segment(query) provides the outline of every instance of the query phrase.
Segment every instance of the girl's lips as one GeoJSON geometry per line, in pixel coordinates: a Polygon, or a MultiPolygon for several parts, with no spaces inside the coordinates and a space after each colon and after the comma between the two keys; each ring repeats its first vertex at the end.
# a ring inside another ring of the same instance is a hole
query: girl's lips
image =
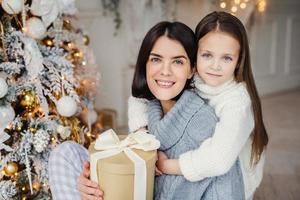
{"type": "Polygon", "coordinates": [[[176,83],[172,81],[160,80],[156,80],[157,85],[160,87],[165,88],[169,88],[171,87],[176,83]]]}
{"type": "Polygon", "coordinates": [[[215,74],[207,73],[206,72],[207,75],[215,77],[221,77],[222,75],[215,74]]]}

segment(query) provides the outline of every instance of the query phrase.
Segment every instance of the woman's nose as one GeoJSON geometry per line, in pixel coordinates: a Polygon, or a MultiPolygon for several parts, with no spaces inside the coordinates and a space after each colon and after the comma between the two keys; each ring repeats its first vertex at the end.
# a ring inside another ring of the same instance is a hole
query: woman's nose
{"type": "Polygon", "coordinates": [[[161,75],[168,76],[170,76],[172,74],[171,65],[169,62],[164,62],[161,69],[161,75]]]}

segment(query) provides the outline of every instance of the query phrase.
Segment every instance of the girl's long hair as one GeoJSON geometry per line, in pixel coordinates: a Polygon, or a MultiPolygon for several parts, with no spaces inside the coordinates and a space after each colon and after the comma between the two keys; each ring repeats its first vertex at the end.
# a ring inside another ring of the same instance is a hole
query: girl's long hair
{"type": "Polygon", "coordinates": [[[197,43],[204,36],[208,33],[212,31],[218,31],[230,34],[233,37],[239,41],[240,47],[240,51],[239,58],[234,74],[237,82],[245,82],[249,94],[251,99],[252,107],[254,118],[255,125],[252,134],[253,140],[252,144],[251,161],[252,164],[256,164],[260,159],[260,157],[266,147],[268,143],[268,136],[264,124],[262,114],[261,104],[260,100],[254,80],[251,68],[250,53],[247,35],[245,28],[240,20],[234,16],[228,13],[224,12],[212,12],[202,19],[197,26],[195,32],[197,43]]]}

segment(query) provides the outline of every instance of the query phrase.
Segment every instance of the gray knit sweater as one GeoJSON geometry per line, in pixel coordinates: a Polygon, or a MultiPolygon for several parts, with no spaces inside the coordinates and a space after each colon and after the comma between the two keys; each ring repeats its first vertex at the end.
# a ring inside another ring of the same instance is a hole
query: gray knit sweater
{"type": "MultiPolygon", "coordinates": [[[[191,91],[185,91],[180,98],[168,113],[164,117],[160,103],[158,100],[154,100],[149,103],[149,132],[154,135],[161,143],[160,150],[164,151],[170,159],[178,159],[179,155],[190,150],[197,149],[205,139],[212,136],[217,120],[213,109],[206,104],[204,102],[198,95],[191,91]]],[[[196,182],[190,182],[183,177],[185,176],[163,175],[156,177],[155,182],[155,200],[198,200],[202,199],[209,200],[239,200],[244,199],[244,188],[242,175],[238,159],[228,173],[221,176],[209,178],[196,182]]],[[[201,162],[201,158],[199,158],[199,162],[201,162]]]]}

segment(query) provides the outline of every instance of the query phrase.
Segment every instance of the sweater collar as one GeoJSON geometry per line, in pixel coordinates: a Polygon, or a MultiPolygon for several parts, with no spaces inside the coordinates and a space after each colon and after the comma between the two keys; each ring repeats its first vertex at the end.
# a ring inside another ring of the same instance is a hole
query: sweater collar
{"type": "Polygon", "coordinates": [[[195,86],[198,90],[199,95],[204,98],[209,99],[231,90],[237,87],[238,85],[238,83],[232,78],[221,85],[219,86],[212,86],[205,84],[202,78],[197,74],[194,77],[194,82],[195,86]]]}

